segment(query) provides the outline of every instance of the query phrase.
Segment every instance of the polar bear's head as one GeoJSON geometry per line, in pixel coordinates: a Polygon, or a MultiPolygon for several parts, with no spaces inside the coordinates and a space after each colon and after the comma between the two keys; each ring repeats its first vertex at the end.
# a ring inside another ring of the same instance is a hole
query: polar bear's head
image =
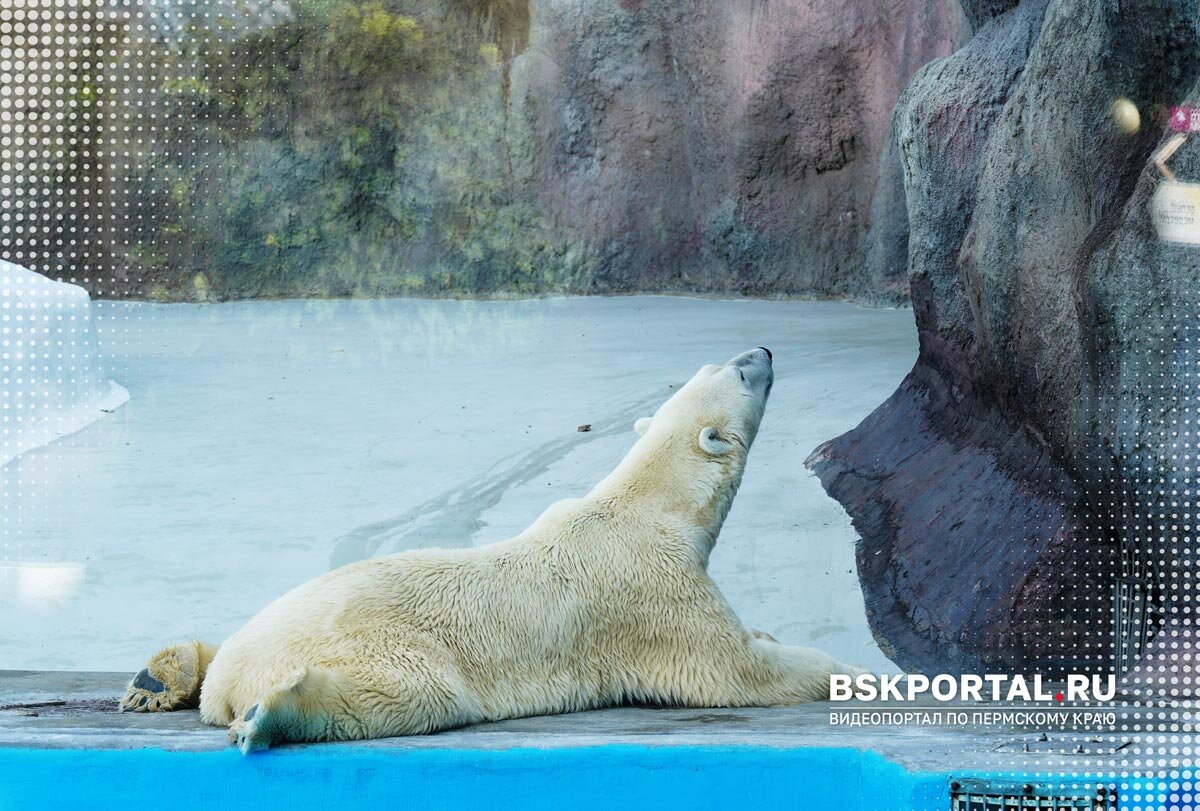
{"type": "Polygon", "coordinates": [[[749,449],[756,435],[773,382],[772,354],[761,346],[733,358],[722,365],[706,365],[651,416],[638,420],[634,428],[641,437],[610,479],[654,502],[661,511],[691,515],[703,534],[714,540],[740,483],[749,449]]]}
{"type": "Polygon", "coordinates": [[[722,365],[709,364],[703,367],[651,417],[640,418],[634,425],[638,435],[650,438],[649,444],[668,443],[706,461],[744,459],[756,435],[774,379],[771,352],[763,346],[734,357],[722,365]],[[687,437],[694,428],[690,442],[687,437]]]}

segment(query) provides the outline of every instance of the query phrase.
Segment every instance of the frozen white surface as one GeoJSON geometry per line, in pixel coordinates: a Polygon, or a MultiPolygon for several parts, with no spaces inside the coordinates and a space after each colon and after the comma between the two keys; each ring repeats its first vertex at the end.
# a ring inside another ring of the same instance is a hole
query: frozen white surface
{"type": "Polygon", "coordinates": [[[97,303],[99,341],[134,397],[123,409],[69,437],[21,456],[0,471],[0,668],[135,669],[156,647],[197,636],[217,642],[274,597],[305,579],[351,560],[420,546],[481,544],[514,535],[554,500],[583,493],[615,464],[634,441],[632,426],[700,367],[761,343],[775,352],[776,382],[743,484],[710,563],[713,576],[746,622],[789,643],[816,646],[868,667],[888,666],[868,633],[853,564],[854,533],[845,514],[801,463],[814,445],[850,428],[891,393],[916,358],[912,313],[828,303],[718,301],[641,297],[514,302],[386,301],[256,302],[201,306],[97,303]]]}
{"type": "Polygon", "coordinates": [[[58,282],[0,259],[0,467],[26,451],[75,432],[123,404],[129,397],[125,389],[107,380],[101,366],[94,327],[92,304],[86,291],[79,286],[58,282]]]}

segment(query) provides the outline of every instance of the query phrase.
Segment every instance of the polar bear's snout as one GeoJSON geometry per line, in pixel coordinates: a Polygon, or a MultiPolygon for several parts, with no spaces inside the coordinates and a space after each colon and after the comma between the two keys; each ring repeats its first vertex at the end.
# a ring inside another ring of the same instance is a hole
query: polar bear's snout
{"type": "Polygon", "coordinates": [[[737,368],[743,379],[752,389],[765,393],[769,391],[773,383],[773,356],[769,349],[760,346],[735,357],[728,362],[725,366],[737,368]]]}

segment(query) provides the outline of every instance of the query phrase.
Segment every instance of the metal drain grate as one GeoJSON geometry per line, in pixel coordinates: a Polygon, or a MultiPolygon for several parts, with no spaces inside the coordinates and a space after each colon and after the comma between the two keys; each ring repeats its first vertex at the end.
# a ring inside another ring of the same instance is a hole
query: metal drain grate
{"type": "Polygon", "coordinates": [[[1113,638],[1112,667],[1118,678],[1124,678],[1137,664],[1162,622],[1164,600],[1167,596],[1164,566],[1165,561],[1157,559],[1144,538],[1141,521],[1126,516],[1123,528],[1119,534],[1119,571],[1114,579],[1112,597],[1113,638]]]}
{"type": "Polygon", "coordinates": [[[1145,649],[1151,634],[1150,582],[1133,577],[1121,576],[1116,578],[1114,592],[1114,669],[1118,678],[1123,678],[1136,663],[1145,649]]]}
{"type": "Polygon", "coordinates": [[[952,780],[950,784],[950,811],[1117,811],[1117,792],[1109,786],[1040,785],[1028,783],[963,778],[952,780]]]}

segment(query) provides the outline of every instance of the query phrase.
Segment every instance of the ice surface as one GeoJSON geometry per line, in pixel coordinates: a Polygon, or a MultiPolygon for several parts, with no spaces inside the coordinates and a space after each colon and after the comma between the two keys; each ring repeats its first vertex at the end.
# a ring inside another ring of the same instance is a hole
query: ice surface
{"type": "Polygon", "coordinates": [[[75,285],[58,282],[0,259],[0,467],[23,452],[79,430],[124,403],[129,396],[124,389],[106,379],[99,358],[91,302],[86,291],[75,285]]]}
{"type": "Polygon", "coordinates": [[[701,366],[760,344],[775,352],[776,382],[743,484],[712,558],[711,573],[746,623],[790,643],[816,646],[868,667],[886,666],[867,629],[853,562],[854,533],[844,513],[801,463],[814,445],[854,425],[891,392],[916,359],[912,313],[829,303],[724,301],[639,297],[496,302],[388,301],[251,302],[201,306],[95,303],[105,352],[134,396],[126,407],[70,437],[22,455],[0,471],[0,550],[5,560],[27,562],[0,572],[0,668],[135,669],[156,647],[197,636],[218,642],[276,595],[336,564],[419,546],[480,544],[512,536],[553,501],[581,494],[612,468],[636,438],[631,427],[701,366]]]}

